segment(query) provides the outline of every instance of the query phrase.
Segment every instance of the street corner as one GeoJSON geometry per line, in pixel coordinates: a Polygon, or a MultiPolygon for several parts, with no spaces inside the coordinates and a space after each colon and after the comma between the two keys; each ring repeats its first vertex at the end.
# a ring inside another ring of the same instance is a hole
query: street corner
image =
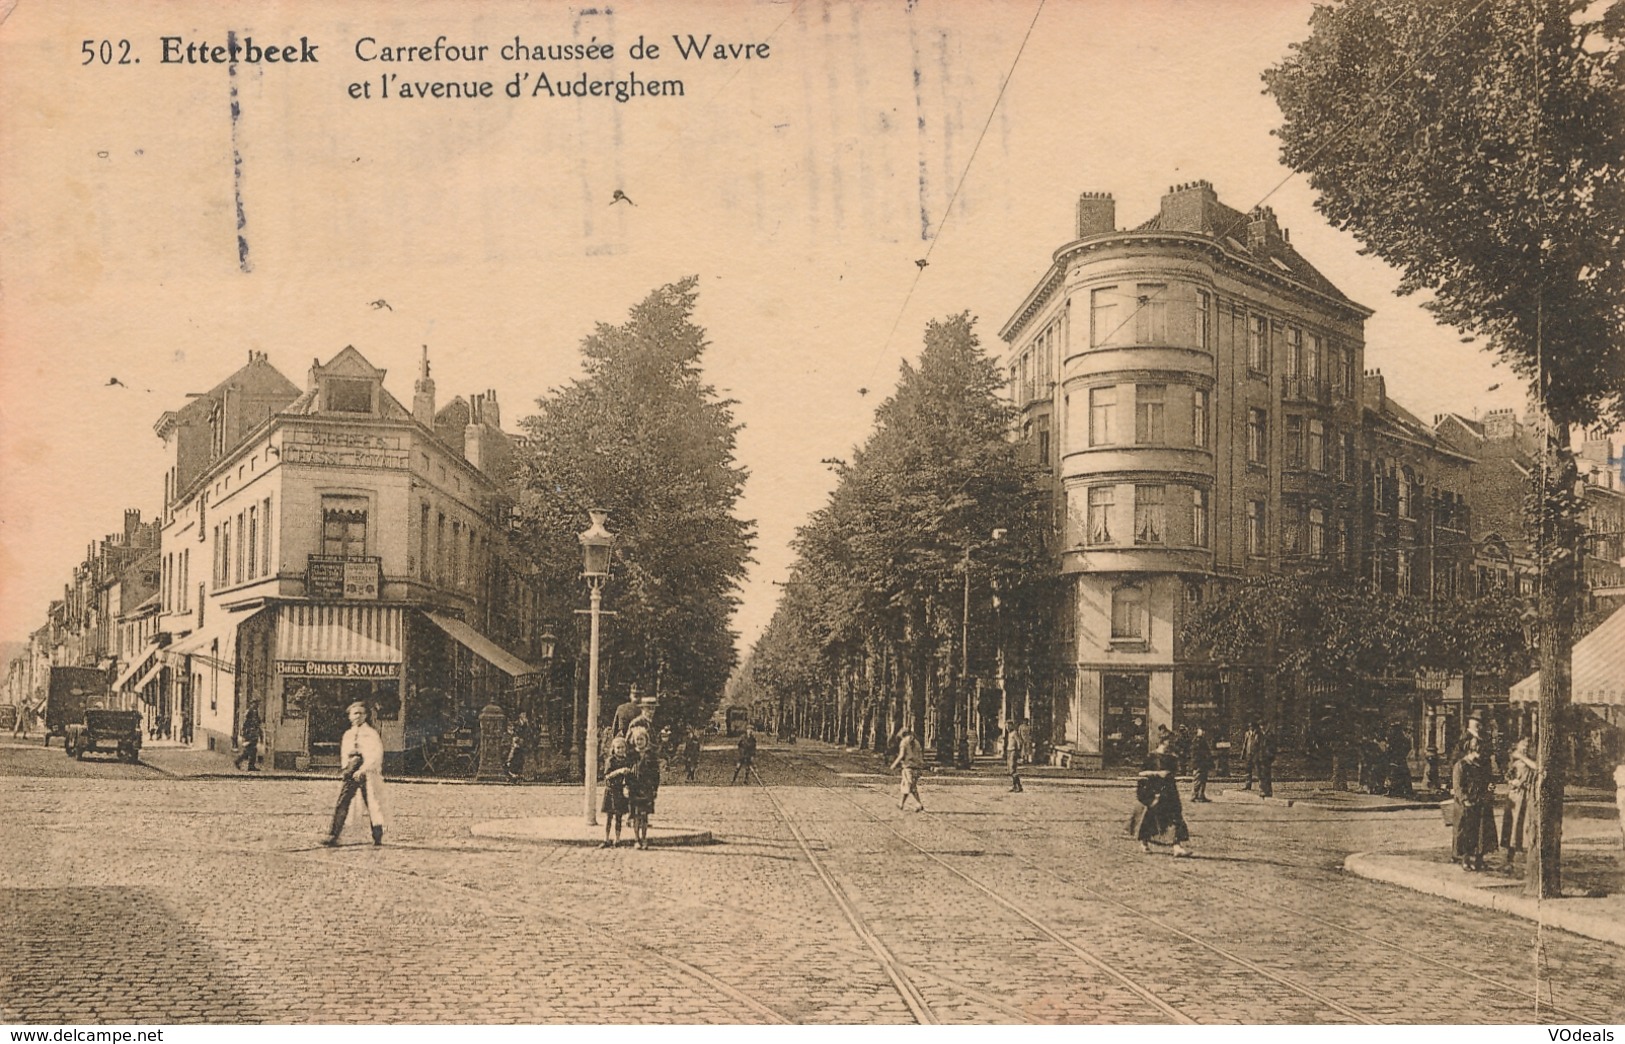
{"type": "Polygon", "coordinates": [[[1439,850],[1404,852],[1358,852],[1347,856],[1342,867],[1350,874],[1469,905],[1494,910],[1588,938],[1625,948],[1625,893],[1606,894],[1604,888],[1566,887],[1562,898],[1540,900],[1523,894],[1524,880],[1496,870],[1473,873],[1464,870],[1439,850]]]}
{"type": "MultiPolygon", "coordinates": [[[[482,821],[471,825],[470,832],[475,837],[561,846],[600,847],[604,840],[602,825],[587,825],[580,816],[543,816],[482,821]]],[[[718,840],[711,830],[702,827],[650,822],[647,838],[651,847],[674,847],[712,844],[718,840]]],[[[623,835],[625,845],[631,845],[629,832],[623,835]]]]}

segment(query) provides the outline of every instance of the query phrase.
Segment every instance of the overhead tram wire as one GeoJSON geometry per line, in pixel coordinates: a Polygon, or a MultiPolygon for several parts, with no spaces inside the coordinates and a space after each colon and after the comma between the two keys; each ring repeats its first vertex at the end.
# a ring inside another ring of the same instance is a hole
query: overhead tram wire
{"type": "MultiPolygon", "coordinates": [[[[1361,110],[1362,115],[1376,102],[1386,97],[1399,83],[1429,57],[1470,18],[1487,4],[1488,0],[1479,1],[1435,39],[1426,52],[1395,74],[1361,110]]],[[[1242,214],[1242,219],[1234,222],[1214,238],[1220,240],[1232,236],[1249,216],[1300,174],[1295,169],[1286,175],[1242,214]]],[[[1141,310],[1154,301],[1160,299],[1166,291],[1166,286],[1153,293],[1136,299],[1136,307],[1106,336],[1107,343],[1129,323],[1135,320],[1141,310]]],[[[1350,133],[1354,126],[1353,121],[1347,121],[1317,148],[1313,151],[1305,162],[1311,161],[1350,133]]]]}
{"type": "Polygon", "coordinates": [[[868,379],[872,380],[876,369],[888,350],[912,297],[948,222],[958,197],[967,179],[971,168],[1022,57],[1047,0],[1040,0],[1019,47],[1001,83],[986,120],[962,169],[961,173],[945,207],[935,233],[928,242],[924,257],[916,262],[916,271],[905,294],[893,323],[870,370],[868,379]]]}

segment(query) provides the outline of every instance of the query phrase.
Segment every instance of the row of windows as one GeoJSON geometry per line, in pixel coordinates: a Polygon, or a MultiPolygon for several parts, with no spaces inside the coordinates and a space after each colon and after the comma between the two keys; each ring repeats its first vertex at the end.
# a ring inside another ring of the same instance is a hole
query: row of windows
{"type": "MultiPolygon", "coordinates": [[[[1344,481],[1353,482],[1357,458],[1353,433],[1345,433],[1340,441],[1334,428],[1318,418],[1290,414],[1285,417],[1283,438],[1284,468],[1291,470],[1305,470],[1336,475],[1344,481]]],[[[1251,406],[1247,415],[1246,458],[1249,465],[1268,466],[1270,445],[1269,415],[1266,409],[1251,406]]]]}
{"type": "Polygon", "coordinates": [[[1057,319],[1036,336],[1011,367],[1010,380],[1019,405],[1024,405],[1038,398],[1047,398],[1054,379],[1054,366],[1062,341],[1061,319],[1057,319]]]}
{"type": "Polygon", "coordinates": [[[190,612],[189,580],[190,549],[184,549],[179,552],[169,552],[164,555],[161,565],[163,598],[162,602],[165,612],[190,612]]]}
{"type": "Polygon", "coordinates": [[[1172,544],[1204,548],[1210,546],[1209,493],[1205,488],[1178,485],[1142,484],[1123,486],[1100,484],[1084,489],[1083,544],[1090,546],[1134,545],[1139,546],[1162,546],[1172,544]],[[1168,527],[1172,511],[1180,521],[1181,530],[1172,535],[1168,527]],[[1129,491],[1133,503],[1120,503],[1120,489],[1129,491]]]}
{"type": "MultiPolygon", "coordinates": [[[[1145,282],[1131,285],[1099,287],[1090,291],[1090,347],[1099,348],[1141,345],[1178,345],[1212,351],[1216,310],[1212,293],[1177,283],[1145,282]]],[[[1272,358],[1278,358],[1282,374],[1315,382],[1328,380],[1331,387],[1347,398],[1353,398],[1357,369],[1351,351],[1332,344],[1321,334],[1297,324],[1279,321],[1238,304],[1231,305],[1231,319],[1245,331],[1248,370],[1263,377],[1271,373],[1272,358]]]]}
{"type": "MultiPolygon", "coordinates": [[[[1349,523],[1344,519],[1337,520],[1334,527],[1329,525],[1326,509],[1316,506],[1290,503],[1283,506],[1281,522],[1281,556],[1290,559],[1319,559],[1332,556],[1346,559],[1352,552],[1349,523]]],[[[1246,502],[1245,529],[1247,552],[1251,557],[1266,557],[1270,554],[1268,502],[1262,499],[1253,499],[1246,502]]]]}
{"type": "Polygon", "coordinates": [[[472,585],[478,589],[484,573],[481,563],[489,552],[488,540],[483,540],[480,533],[473,524],[447,515],[443,510],[437,510],[427,501],[420,501],[418,575],[425,582],[452,589],[465,590],[472,585]]]}
{"type": "Polygon", "coordinates": [[[214,525],[212,532],[214,549],[212,583],[216,589],[268,575],[271,571],[271,498],[267,497],[259,504],[251,505],[214,525]]]}
{"type": "Polygon", "coordinates": [[[1206,449],[1210,439],[1210,399],[1207,390],[1177,384],[1171,398],[1170,385],[1162,382],[1132,385],[1095,387],[1088,390],[1087,445],[1092,448],[1126,444],[1145,446],[1174,445],[1206,449]],[[1131,443],[1128,429],[1119,422],[1119,401],[1133,395],[1134,418],[1131,443]],[[1170,422],[1170,405],[1175,407],[1178,423],[1170,422]]]}

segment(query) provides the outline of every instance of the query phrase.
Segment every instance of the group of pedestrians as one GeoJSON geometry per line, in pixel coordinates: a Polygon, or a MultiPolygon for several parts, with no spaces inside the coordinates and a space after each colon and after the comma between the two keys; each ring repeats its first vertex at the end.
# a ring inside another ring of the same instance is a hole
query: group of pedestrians
{"type": "Polygon", "coordinates": [[[600,847],[611,848],[620,846],[623,821],[630,821],[635,849],[646,850],[649,846],[649,822],[654,812],[661,779],[661,753],[654,740],[653,707],[637,700],[635,688],[625,702],[617,708],[612,725],[613,733],[603,767],[604,787],[600,810],[605,814],[605,835],[600,847]]]}
{"type": "Polygon", "coordinates": [[[1485,857],[1500,847],[1505,851],[1505,869],[1512,870],[1517,856],[1526,850],[1526,836],[1530,805],[1540,765],[1529,751],[1529,739],[1520,739],[1511,750],[1504,779],[1508,799],[1497,831],[1493,757],[1490,745],[1483,732],[1484,713],[1480,710],[1472,713],[1455,754],[1451,776],[1451,800],[1442,806],[1444,816],[1452,831],[1452,860],[1468,872],[1486,871],[1485,857]]]}

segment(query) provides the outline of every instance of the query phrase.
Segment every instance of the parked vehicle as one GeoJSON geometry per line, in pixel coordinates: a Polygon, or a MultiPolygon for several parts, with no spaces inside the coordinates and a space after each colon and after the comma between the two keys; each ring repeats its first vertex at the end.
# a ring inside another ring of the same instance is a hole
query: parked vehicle
{"type": "Polygon", "coordinates": [[[133,710],[118,710],[96,707],[86,707],[82,722],[67,725],[64,746],[68,756],[82,759],[90,752],[115,753],[119,759],[133,763],[139,761],[142,738],[141,712],[133,710]]]}
{"type": "Polygon", "coordinates": [[[106,709],[109,705],[109,680],[107,672],[96,668],[53,666],[49,668],[44,728],[44,742],[48,747],[53,736],[67,736],[68,726],[83,723],[85,710],[92,707],[106,709]]]}

